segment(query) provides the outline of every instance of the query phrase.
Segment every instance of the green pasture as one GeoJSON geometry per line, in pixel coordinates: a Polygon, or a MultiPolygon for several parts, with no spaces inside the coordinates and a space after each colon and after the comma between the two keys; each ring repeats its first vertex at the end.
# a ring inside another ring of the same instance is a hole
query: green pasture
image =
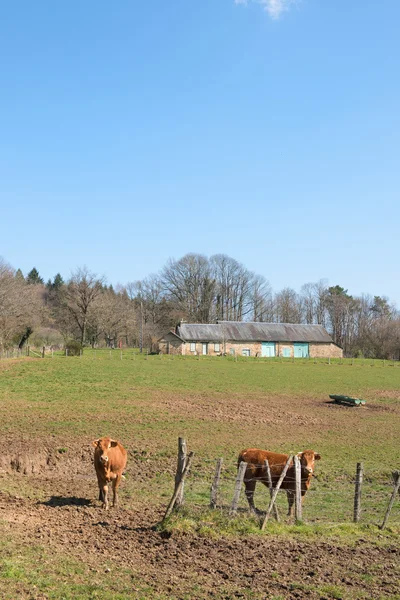
{"type": "Polygon", "coordinates": [[[205,501],[217,457],[224,457],[226,477],[226,503],[229,499],[231,482],[235,474],[237,454],[242,448],[252,446],[287,452],[313,448],[322,454],[323,458],[317,467],[318,479],[312,490],[320,505],[331,505],[334,500],[349,496],[342,518],[351,512],[352,483],[357,462],[363,461],[367,481],[374,481],[374,488],[366,494],[365,503],[384,505],[391,482],[391,470],[400,469],[400,367],[398,363],[358,361],[290,360],[233,359],[229,357],[177,357],[154,355],[140,355],[135,351],[85,350],[82,357],[66,357],[61,353],[28,360],[4,360],[0,362],[0,414],[3,433],[26,438],[52,439],[66,455],[71,444],[87,443],[101,435],[112,435],[125,443],[134,462],[152,465],[152,475],[139,493],[150,497],[153,503],[163,502],[170,491],[171,473],[175,467],[177,438],[183,435],[196,456],[187,489],[195,501],[205,501]],[[331,407],[329,397],[332,392],[367,399],[366,407],[350,408],[331,407]]]}
{"type": "Polygon", "coordinates": [[[233,360],[229,358],[193,358],[139,355],[133,352],[86,350],[82,357],[48,356],[44,359],[0,361],[0,409],[3,431],[13,434],[42,436],[87,438],[107,434],[134,441],[132,451],[142,452],[148,450],[159,457],[175,455],[177,436],[186,435],[190,447],[206,459],[214,459],[223,453],[226,458],[235,458],[242,446],[254,446],[287,451],[305,446],[312,447],[325,454],[325,460],[342,468],[350,461],[366,460],[373,467],[383,469],[393,467],[400,462],[399,428],[400,366],[377,361],[371,366],[360,362],[335,363],[304,361],[233,360]],[[283,410],[310,417],[310,424],[285,424],[284,416],[281,424],[268,423],[271,399],[282,400],[283,410]],[[348,395],[367,399],[367,407],[327,411],[327,405],[331,393],[348,395]],[[227,402],[235,403],[237,413],[235,421],[229,421],[229,407],[227,418],[215,418],[211,408],[220,406],[222,413],[227,402]],[[199,415],[191,408],[208,401],[212,413],[199,415]],[[240,421],[240,411],[243,404],[248,408],[254,403],[254,414],[240,421]],[[313,421],[325,409],[322,423],[313,421]],[[187,409],[184,404],[185,399],[191,399],[187,409]],[[166,397],[170,404],[163,405],[166,397]]]}
{"type": "Polygon", "coordinates": [[[61,389],[66,398],[74,399],[75,393],[96,385],[103,394],[112,389],[117,392],[130,382],[139,388],[178,391],[237,393],[255,392],[281,394],[287,393],[308,395],[342,393],[379,399],[376,395],[379,390],[400,390],[400,362],[360,359],[331,359],[329,363],[324,359],[262,359],[222,357],[191,357],[139,354],[135,351],[116,351],[86,349],[81,357],[66,357],[61,353],[47,354],[44,360],[40,358],[16,363],[11,359],[1,361],[0,365],[7,365],[1,378],[1,389],[8,388],[10,392],[29,389],[31,400],[36,400],[38,389],[45,395],[61,389]]]}

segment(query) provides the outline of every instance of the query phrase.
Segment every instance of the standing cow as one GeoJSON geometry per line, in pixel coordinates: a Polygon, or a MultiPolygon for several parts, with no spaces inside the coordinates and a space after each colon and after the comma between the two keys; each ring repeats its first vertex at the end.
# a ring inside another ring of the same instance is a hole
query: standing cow
{"type": "Polygon", "coordinates": [[[103,508],[109,509],[108,494],[108,483],[112,480],[113,498],[113,506],[118,506],[118,500],[117,489],[120,483],[127,460],[127,452],[119,442],[108,437],[104,437],[92,442],[92,444],[95,448],[94,457],[94,464],[97,476],[99,489],[99,498],[103,503],[103,508]]]}
{"type": "MultiPolygon", "coordinates": [[[[255,511],[254,498],[254,493],[257,480],[268,486],[266,473],[265,460],[268,460],[271,473],[272,485],[275,487],[290,455],[277,453],[259,449],[249,448],[241,452],[238,459],[238,466],[243,461],[248,463],[245,473],[244,479],[246,496],[251,510],[255,511]]],[[[301,491],[302,501],[310,485],[315,465],[315,461],[320,460],[321,456],[312,450],[307,450],[296,455],[300,458],[301,470],[301,491]]],[[[292,460],[280,488],[286,490],[288,502],[288,514],[290,517],[295,499],[295,468],[292,460]]]]}

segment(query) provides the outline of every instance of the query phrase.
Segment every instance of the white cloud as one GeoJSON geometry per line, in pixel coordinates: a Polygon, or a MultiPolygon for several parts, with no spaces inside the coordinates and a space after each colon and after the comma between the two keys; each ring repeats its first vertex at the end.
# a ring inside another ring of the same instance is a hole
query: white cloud
{"type": "Polygon", "coordinates": [[[235,0],[235,4],[242,5],[246,5],[250,2],[255,2],[263,6],[265,11],[268,13],[271,18],[275,19],[279,19],[283,12],[289,10],[290,5],[294,4],[295,0],[235,0]]]}

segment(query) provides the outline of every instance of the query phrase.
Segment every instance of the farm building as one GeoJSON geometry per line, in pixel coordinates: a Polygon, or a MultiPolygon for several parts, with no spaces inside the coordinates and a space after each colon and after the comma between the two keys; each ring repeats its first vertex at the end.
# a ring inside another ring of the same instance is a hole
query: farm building
{"type": "Polygon", "coordinates": [[[300,358],[309,357],[343,357],[343,349],[334,343],[331,337],[321,325],[286,324],[280,323],[245,322],[222,321],[214,324],[194,324],[182,323],[176,327],[175,331],[169,331],[159,341],[159,348],[161,353],[170,354],[193,355],[221,355],[226,354],[259,357],[275,357],[275,356],[300,358]]]}

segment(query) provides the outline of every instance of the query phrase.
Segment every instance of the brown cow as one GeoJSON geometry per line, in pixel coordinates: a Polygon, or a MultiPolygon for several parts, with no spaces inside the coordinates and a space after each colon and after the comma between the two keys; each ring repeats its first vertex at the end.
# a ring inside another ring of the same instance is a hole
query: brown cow
{"type": "Polygon", "coordinates": [[[127,452],[119,442],[108,437],[104,437],[92,442],[92,444],[95,448],[94,459],[94,464],[97,476],[99,489],[99,498],[103,503],[103,508],[109,509],[108,494],[108,483],[112,480],[113,498],[113,506],[118,506],[118,500],[117,489],[120,483],[127,460],[127,452]]]}
{"type": "MultiPolygon", "coordinates": [[[[256,511],[254,503],[254,493],[257,480],[268,486],[266,474],[265,460],[268,460],[271,473],[272,485],[275,487],[278,481],[288,459],[290,455],[277,453],[259,449],[249,448],[241,452],[238,459],[238,466],[243,461],[248,463],[245,473],[244,479],[246,496],[251,510],[256,511]]],[[[302,501],[310,485],[316,460],[320,460],[321,456],[312,450],[307,450],[296,455],[300,458],[301,468],[301,491],[302,501]]],[[[280,488],[286,490],[288,501],[288,514],[290,517],[295,499],[295,468],[292,460],[280,488]]]]}

